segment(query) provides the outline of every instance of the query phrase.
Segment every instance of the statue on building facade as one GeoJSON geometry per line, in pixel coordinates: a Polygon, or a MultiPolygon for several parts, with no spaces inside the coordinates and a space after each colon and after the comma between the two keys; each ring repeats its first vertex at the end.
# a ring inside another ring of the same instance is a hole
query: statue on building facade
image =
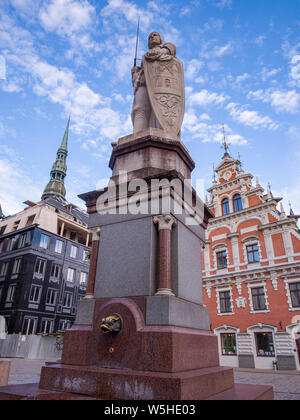
{"type": "Polygon", "coordinates": [[[160,34],[156,32],[153,32],[149,35],[148,42],[149,51],[143,56],[141,67],[135,65],[132,69],[132,81],[134,89],[134,100],[132,110],[132,118],[134,133],[138,132],[147,128],[158,128],[163,130],[167,134],[176,139],[180,138],[181,128],[184,116],[185,106],[184,74],[182,62],[176,58],[176,48],[174,44],[164,42],[160,34]]]}

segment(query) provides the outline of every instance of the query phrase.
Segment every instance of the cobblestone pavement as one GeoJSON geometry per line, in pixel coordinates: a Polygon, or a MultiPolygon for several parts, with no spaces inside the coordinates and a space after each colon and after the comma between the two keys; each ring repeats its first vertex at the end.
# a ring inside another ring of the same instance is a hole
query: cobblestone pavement
{"type": "MultiPolygon", "coordinates": [[[[265,372],[249,370],[235,369],[234,372],[235,381],[238,383],[249,384],[269,385],[274,386],[275,400],[300,400],[300,372],[265,372]]],[[[17,359],[4,359],[11,361],[11,369],[9,379],[9,385],[18,384],[35,383],[39,382],[40,377],[41,367],[45,365],[45,362],[54,362],[57,360],[39,360],[17,359]]]]}
{"type": "Polygon", "coordinates": [[[246,371],[235,369],[234,375],[236,383],[265,385],[269,385],[273,386],[274,390],[274,400],[300,400],[300,372],[294,373],[290,372],[286,373],[280,372],[273,373],[246,371]]]}

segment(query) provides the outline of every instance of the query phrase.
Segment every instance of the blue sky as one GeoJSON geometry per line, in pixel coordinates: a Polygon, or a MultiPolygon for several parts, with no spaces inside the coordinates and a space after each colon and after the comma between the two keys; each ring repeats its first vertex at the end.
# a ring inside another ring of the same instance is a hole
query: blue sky
{"type": "Polygon", "coordinates": [[[49,173],[64,132],[70,110],[72,114],[69,141],[68,174],[66,179],[67,199],[83,206],[77,195],[104,185],[111,174],[108,164],[111,152],[111,142],[132,132],[131,117],[132,91],[130,70],[133,64],[138,16],[141,16],[141,35],[139,47],[139,58],[146,52],[148,34],[154,30],[161,33],[165,41],[176,44],[178,58],[184,62],[187,103],[182,138],[196,163],[192,180],[201,179],[203,190],[211,186],[213,164],[218,165],[221,158],[222,124],[224,122],[232,156],[236,157],[241,154],[244,170],[258,177],[264,188],[270,181],[274,195],[283,196],[286,210],[290,199],[295,212],[300,212],[300,0],[164,0],[158,1],[105,0],[0,0],[0,55],[6,60],[6,79],[0,79],[0,200],[4,213],[11,214],[23,208],[22,202],[29,199],[38,201],[49,178],[49,173]]]}

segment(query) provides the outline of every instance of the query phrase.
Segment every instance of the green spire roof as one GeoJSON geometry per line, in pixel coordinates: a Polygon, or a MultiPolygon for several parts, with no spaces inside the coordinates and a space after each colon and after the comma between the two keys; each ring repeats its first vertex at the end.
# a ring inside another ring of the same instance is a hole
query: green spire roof
{"type": "Polygon", "coordinates": [[[70,115],[69,117],[67,125],[62,141],[61,145],[57,152],[57,156],[56,160],[53,165],[50,174],[50,180],[45,189],[41,198],[44,199],[55,196],[61,198],[65,201],[66,191],[64,181],[67,173],[67,169],[66,160],[68,153],[68,140],[70,120],[70,115]]]}
{"type": "Polygon", "coordinates": [[[65,151],[66,155],[68,152],[68,139],[69,131],[70,119],[71,115],[70,114],[68,121],[62,141],[61,145],[59,149],[59,151],[65,151]]]}

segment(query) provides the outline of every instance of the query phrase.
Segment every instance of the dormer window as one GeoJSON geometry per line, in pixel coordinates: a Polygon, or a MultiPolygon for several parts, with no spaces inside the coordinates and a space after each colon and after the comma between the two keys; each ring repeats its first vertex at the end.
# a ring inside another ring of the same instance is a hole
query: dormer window
{"type": "Polygon", "coordinates": [[[222,203],[222,207],[223,215],[228,215],[230,212],[229,202],[228,198],[224,198],[226,199],[223,199],[222,203]]]}
{"type": "Polygon", "coordinates": [[[237,212],[243,210],[242,201],[240,194],[236,194],[233,198],[234,211],[237,212]]]}

